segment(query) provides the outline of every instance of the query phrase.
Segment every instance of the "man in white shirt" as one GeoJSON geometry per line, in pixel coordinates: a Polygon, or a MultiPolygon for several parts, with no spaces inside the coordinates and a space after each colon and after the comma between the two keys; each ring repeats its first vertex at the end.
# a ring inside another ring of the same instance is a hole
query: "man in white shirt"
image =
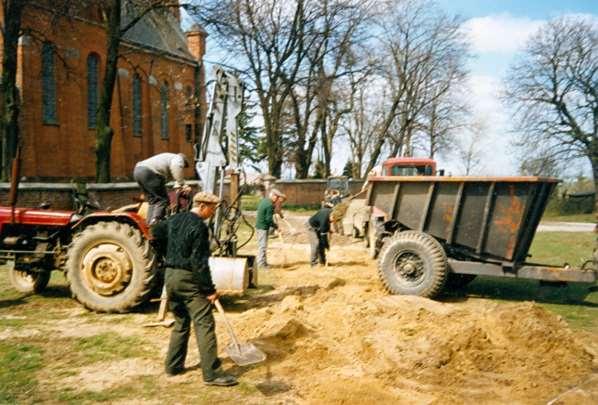
{"type": "Polygon", "coordinates": [[[166,188],[166,183],[172,178],[175,182],[175,188],[179,188],[186,193],[190,193],[190,187],[185,184],[184,175],[184,168],[189,166],[188,160],[184,154],[180,153],[160,153],[145,160],[138,162],[134,169],[134,178],[143,190],[149,204],[149,208],[146,220],[149,226],[162,219],[165,215],[169,200],[166,188]]]}

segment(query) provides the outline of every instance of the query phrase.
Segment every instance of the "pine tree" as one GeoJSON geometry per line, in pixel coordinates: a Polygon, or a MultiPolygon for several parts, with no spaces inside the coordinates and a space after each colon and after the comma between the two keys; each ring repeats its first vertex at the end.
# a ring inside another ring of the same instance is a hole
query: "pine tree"
{"type": "Polygon", "coordinates": [[[257,164],[263,161],[266,157],[266,147],[265,138],[263,137],[262,128],[251,125],[256,114],[255,111],[256,103],[245,99],[242,110],[238,117],[239,152],[240,160],[241,164],[248,164],[255,169],[258,170],[257,164]]]}

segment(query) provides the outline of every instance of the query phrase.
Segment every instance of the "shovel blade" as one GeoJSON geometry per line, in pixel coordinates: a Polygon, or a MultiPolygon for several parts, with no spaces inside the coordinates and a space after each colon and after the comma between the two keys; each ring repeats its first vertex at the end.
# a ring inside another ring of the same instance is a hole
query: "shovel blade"
{"type": "Polygon", "coordinates": [[[237,344],[231,343],[224,349],[229,356],[236,364],[240,366],[244,366],[261,362],[266,359],[266,354],[260,350],[254,345],[250,343],[241,343],[237,344]]]}

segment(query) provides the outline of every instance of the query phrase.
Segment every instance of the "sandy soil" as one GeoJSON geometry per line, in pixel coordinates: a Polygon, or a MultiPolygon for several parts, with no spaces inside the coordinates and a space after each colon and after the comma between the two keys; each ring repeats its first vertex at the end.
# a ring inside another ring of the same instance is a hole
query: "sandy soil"
{"type": "MultiPolygon", "coordinates": [[[[287,236],[271,239],[269,257],[272,268],[260,274],[260,289],[242,297],[225,297],[222,301],[240,339],[251,341],[269,355],[265,363],[243,368],[237,367],[227,358],[224,348],[230,340],[222,321],[217,316],[217,332],[225,369],[238,376],[243,383],[256,388],[260,393],[248,394],[247,403],[347,404],[376,403],[394,404],[401,403],[448,404],[453,403],[598,404],[598,339],[596,333],[572,331],[562,319],[531,302],[499,303],[487,299],[465,298],[451,302],[439,302],[416,297],[390,296],[384,292],[376,274],[376,263],[368,259],[363,244],[341,236],[333,237],[328,267],[310,268],[308,263],[309,249],[304,235],[287,236]]],[[[128,335],[141,335],[155,347],[155,359],[121,359],[75,370],[57,384],[88,390],[102,390],[141,375],[154,376],[165,392],[175,384],[195,384],[201,379],[196,348],[192,338],[187,366],[192,367],[189,372],[168,380],[162,373],[162,363],[170,332],[163,328],[142,328],[142,324],[155,318],[155,313],[134,314],[131,321],[110,325],[110,315],[88,324],[89,318],[74,312],[64,316],[71,318],[52,323],[47,330],[63,337],[84,337],[107,331],[128,335]]]]}
{"type": "MultiPolygon", "coordinates": [[[[376,279],[375,264],[368,261],[365,251],[358,245],[333,246],[329,267],[312,270],[307,264],[307,245],[274,243],[270,260],[277,266],[268,275],[279,287],[238,308],[235,324],[241,336],[254,342],[270,355],[266,366],[272,382],[265,383],[264,391],[281,391],[282,398],[309,403],[358,403],[367,398],[377,402],[459,403],[468,402],[499,403],[512,402],[531,403],[546,402],[564,393],[559,400],[575,394],[577,399],[570,403],[583,403],[585,398],[591,403],[598,400],[598,391],[590,391],[597,376],[591,373],[598,367],[596,346],[570,330],[563,320],[532,303],[500,304],[474,299],[456,303],[443,303],[416,297],[385,295],[376,279]]],[[[232,309],[240,303],[231,299],[232,309]]]]}

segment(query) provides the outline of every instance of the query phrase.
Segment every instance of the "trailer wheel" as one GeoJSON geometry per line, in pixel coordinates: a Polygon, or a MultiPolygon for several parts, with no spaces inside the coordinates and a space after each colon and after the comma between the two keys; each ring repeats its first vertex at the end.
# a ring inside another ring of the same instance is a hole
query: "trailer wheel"
{"type": "Polygon", "coordinates": [[[115,222],[100,222],[85,228],[74,236],[67,253],[66,272],[73,296],[86,307],[92,310],[100,312],[125,312],[145,301],[150,295],[155,275],[153,263],[153,252],[147,240],[143,238],[139,230],[127,224],[115,222]]]}
{"type": "Polygon", "coordinates": [[[14,289],[21,293],[32,294],[36,294],[42,292],[47,286],[49,282],[51,274],[51,271],[35,272],[29,272],[12,268],[9,272],[9,280],[14,289]]]}
{"type": "Polygon", "coordinates": [[[414,295],[431,298],[438,295],[444,286],[447,276],[447,259],[443,248],[434,238],[424,233],[413,231],[404,231],[396,234],[385,243],[379,258],[378,272],[386,290],[393,294],[414,295]]]}

